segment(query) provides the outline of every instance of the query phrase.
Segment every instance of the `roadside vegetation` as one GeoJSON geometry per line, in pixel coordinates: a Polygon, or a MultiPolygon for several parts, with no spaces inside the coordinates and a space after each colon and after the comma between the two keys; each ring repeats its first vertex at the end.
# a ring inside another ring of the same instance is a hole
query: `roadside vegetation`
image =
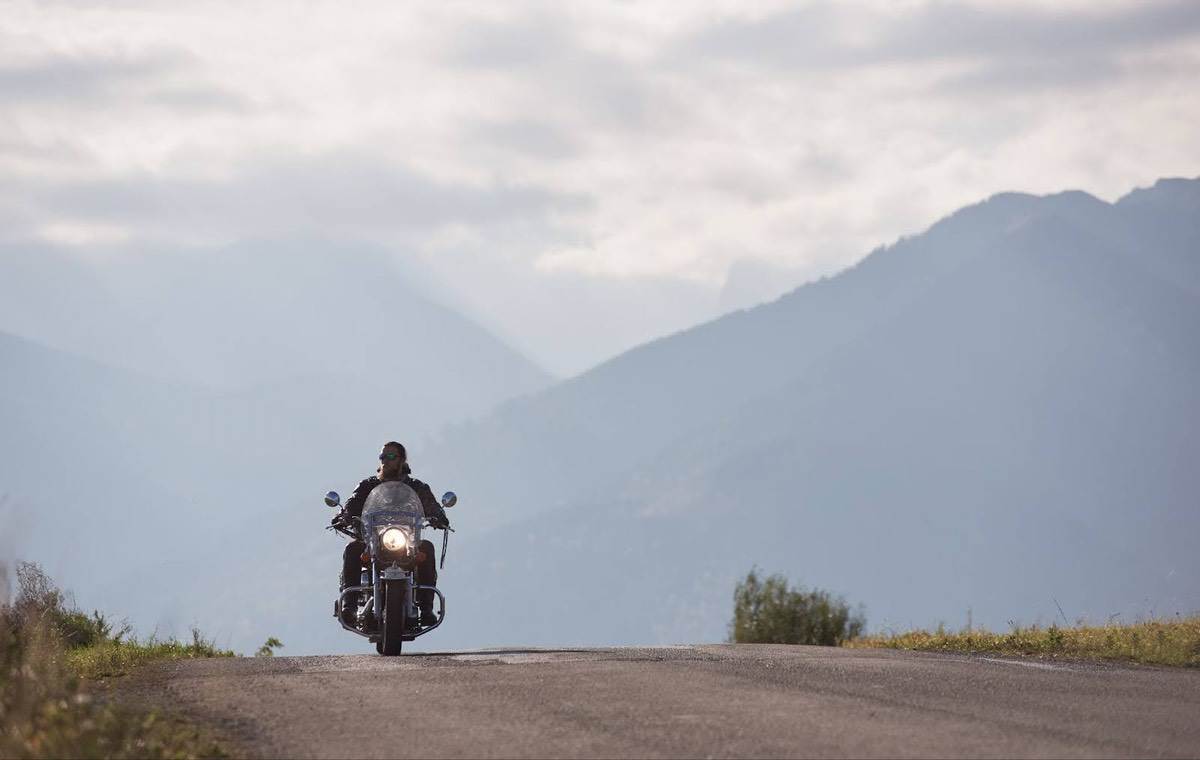
{"type": "Polygon", "coordinates": [[[776,574],[761,579],[756,568],[752,569],[745,578],[737,584],[734,594],[734,618],[730,627],[730,641],[737,643],[805,644],[831,646],[838,646],[860,635],[865,627],[865,617],[862,609],[852,610],[846,601],[824,590],[790,587],[786,577],[776,574]]]}
{"type": "Polygon", "coordinates": [[[223,756],[220,747],[190,726],[165,716],[122,708],[87,688],[89,680],[128,673],[132,668],[155,660],[224,656],[233,656],[232,652],[220,650],[194,630],[191,642],[134,638],[128,626],[114,626],[101,612],[81,613],[35,563],[21,563],[16,570],[17,593],[10,603],[8,578],[0,567],[0,572],[0,652],[0,757],[7,758],[175,758],[223,756]]]}
{"type": "Polygon", "coordinates": [[[255,653],[255,657],[271,657],[275,654],[274,649],[284,648],[284,644],[277,638],[271,635],[255,653]]]}
{"type": "Polygon", "coordinates": [[[1200,615],[1194,617],[1147,621],[1124,625],[1060,627],[1015,627],[1006,635],[973,629],[952,634],[945,631],[916,631],[880,636],[862,637],[846,642],[845,646],[860,648],[886,648],[927,651],[1051,657],[1192,667],[1200,667],[1200,615]]]}
{"type": "Polygon", "coordinates": [[[761,576],[756,567],[735,587],[733,619],[728,640],[735,643],[806,644],[858,648],[884,648],[923,651],[1123,662],[1200,668],[1200,616],[1148,620],[1131,624],[1056,626],[1015,626],[1006,634],[977,629],[950,632],[941,627],[934,631],[919,630],[870,636],[864,635],[866,622],[862,608],[854,609],[843,599],[823,590],[792,586],[783,575],[761,576]]]}
{"type": "Polygon", "coordinates": [[[219,649],[210,641],[205,640],[197,629],[193,629],[191,642],[184,642],[174,639],[160,640],[154,637],[143,640],[130,638],[109,640],[94,645],[67,650],[67,663],[76,674],[86,679],[96,679],[126,675],[139,666],[155,661],[235,656],[233,652],[219,649]]]}

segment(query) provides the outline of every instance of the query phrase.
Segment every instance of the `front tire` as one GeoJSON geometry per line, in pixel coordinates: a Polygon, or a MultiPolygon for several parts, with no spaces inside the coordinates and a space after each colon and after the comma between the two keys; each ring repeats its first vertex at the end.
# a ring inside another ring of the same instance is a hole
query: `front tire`
{"type": "Polygon", "coordinates": [[[406,597],[406,583],[402,580],[389,580],[384,582],[384,593],[383,616],[381,628],[381,638],[377,645],[377,651],[384,656],[395,656],[401,654],[405,624],[407,602],[406,597]]]}

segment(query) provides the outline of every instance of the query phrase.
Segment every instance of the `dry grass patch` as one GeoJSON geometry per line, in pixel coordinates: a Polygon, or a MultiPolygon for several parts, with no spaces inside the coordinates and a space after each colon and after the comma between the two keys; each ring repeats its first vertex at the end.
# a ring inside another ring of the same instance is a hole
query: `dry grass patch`
{"type": "Polygon", "coordinates": [[[1060,627],[1015,627],[1010,633],[1000,634],[976,630],[957,633],[918,631],[890,635],[858,638],[844,645],[856,648],[885,648],[927,651],[1056,657],[1190,667],[1200,667],[1200,616],[1168,620],[1153,620],[1127,625],[1060,627]]]}

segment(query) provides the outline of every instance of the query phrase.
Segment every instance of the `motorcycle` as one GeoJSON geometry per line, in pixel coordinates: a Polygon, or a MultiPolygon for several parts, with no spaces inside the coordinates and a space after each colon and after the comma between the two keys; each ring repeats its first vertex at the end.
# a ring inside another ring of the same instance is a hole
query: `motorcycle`
{"type": "MultiPolygon", "coordinates": [[[[400,655],[403,642],[412,641],[440,626],[445,616],[445,597],[436,587],[417,584],[416,579],[422,528],[430,526],[418,496],[412,488],[400,481],[389,481],[376,486],[365,501],[360,518],[343,513],[327,528],[355,540],[362,540],[367,546],[362,556],[363,568],[359,584],[344,588],[334,604],[334,615],[345,629],[365,637],[374,644],[382,656],[400,655]],[[431,591],[439,601],[436,622],[422,627],[416,601],[416,591],[431,591]],[[347,616],[341,613],[351,597],[357,597],[356,607],[347,616]]],[[[331,490],[324,498],[330,508],[341,508],[340,496],[331,490]]],[[[441,499],[442,506],[447,509],[455,505],[458,499],[453,492],[446,492],[441,499]]],[[[447,526],[443,538],[441,561],[444,565],[449,533],[454,531],[447,526]]]]}

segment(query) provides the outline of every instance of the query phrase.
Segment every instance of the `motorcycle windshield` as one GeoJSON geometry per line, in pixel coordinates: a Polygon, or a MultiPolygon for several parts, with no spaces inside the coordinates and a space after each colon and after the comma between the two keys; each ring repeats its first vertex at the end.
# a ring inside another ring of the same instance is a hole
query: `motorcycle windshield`
{"type": "Polygon", "coordinates": [[[369,529],[391,526],[405,526],[415,531],[419,529],[424,514],[420,499],[412,488],[400,481],[389,481],[380,484],[372,490],[364,504],[362,515],[363,525],[369,529]]]}

